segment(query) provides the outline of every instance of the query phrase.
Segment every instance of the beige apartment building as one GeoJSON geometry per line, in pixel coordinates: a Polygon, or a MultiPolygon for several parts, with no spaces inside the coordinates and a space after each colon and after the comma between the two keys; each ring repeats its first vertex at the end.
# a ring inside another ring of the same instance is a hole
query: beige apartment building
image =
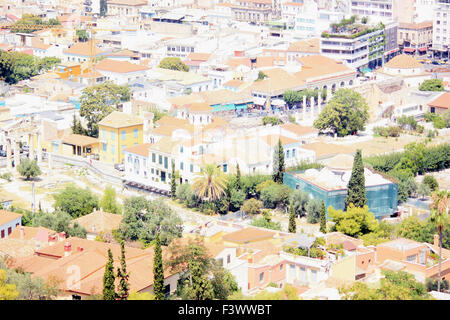
{"type": "Polygon", "coordinates": [[[404,53],[411,54],[426,54],[428,50],[431,46],[433,41],[433,21],[426,21],[419,23],[399,23],[398,32],[398,42],[399,46],[403,46],[404,53]]]}

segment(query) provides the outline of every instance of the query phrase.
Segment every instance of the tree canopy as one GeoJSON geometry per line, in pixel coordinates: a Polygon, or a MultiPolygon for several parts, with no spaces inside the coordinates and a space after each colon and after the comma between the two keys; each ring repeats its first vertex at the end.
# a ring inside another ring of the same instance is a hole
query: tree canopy
{"type": "Polygon", "coordinates": [[[89,189],[83,189],[71,184],[67,186],[61,191],[53,195],[55,200],[54,206],[55,210],[59,210],[68,213],[72,218],[76,218],[92,213],[94,209],[99,209],[99,202],[97,196],[92,193],[89,189]]]}
{"type": "Polygon", "coordinates": [[[441,79],[427,79],[429,80],[424,80],[420,86],[419,85],[419,90],[422,91],[444,91],[444,87],[443,82],[441,79]]]}
{"type": "Polygon", "coordinates": [[[61,62],[60,58],[50,57],[41,58],[31,55],[19,52],[6,52],[0,50],[0,79],[2,79],[9,84],[15,84],[20,81],[28,79],[41,73],[41,72],[45,72],[53,68],[57,64],[61,62]]]}
{"type": "Polygon", "coordinates": [[[337,134],[340,137],[356,133],[358,131],[365,129],[365,124],[369,117],[368,110],[368,105],[365,99],[356,91],[349,89],[338,89],[325,107],[320,114],[318,119],[314,123],[314,127],[322,131],[330,131],[337,134]]]}
{"type": "Polygon", "coordinates": [[[352,202],[356,207],[362,207],[367,204],[367,198],[365,188],[364,165],[363,166],[361,151],[362,150],[358,149],[354,158],[353,166],[350,179],[347,188],[347,196],[344,202],[347,208],[352,202]]]}
{"type": "Polygon", "coordinates": [[[162,245],[168,245],[173,239],[181,237],[183,228],[182,221],[180,217],[161,199],[150,201],[142,197],[132,197],[125,200],[124,205],[124,217],[118,230],[124,239],[134,241],[138,240],[148,245],[156,238],[156,234],[159,230],[162,245]]]}
{"type": "Polygon", "coordinates": [[[108,81],[101,84],[88,87],[84,89],[80,98],[81,107],[80,108],[80,115],[87,119],[88,135],[94,137],[98,137],[98,123],[112,112],[116,110],[119,103],[130,101],[130,88],[126,85],[123,86],[117,85],[110,81],[108,81]]]}
{"type": "Polygon", "coordinates": [[[10,31],[14,33],[31,33],[35,31],[43,29],[50,26],[61,25],[58,19],[50,19],[47,21],[42,20],[38,15],[30,14],[23,14],[21,18],[12,25],[10,31]]]}
{"type": "Polygon", "coordinates": [[[335,224],[333,228],[336,231],[338,231],[350,236],[356,237],[372,232],[376,230],[378,226],[378,222],[374,217],[373,213],[369,212],[369,209],[366,204],[363,208],[356,207],[352,204],[350,204],[346,212],[339,210],[334,209],[332,206],[328,207],[328,214],[331,219],[335,224]]]}
{"type": "Polygon", "coordinates": [[[23,158],[17,168],[18,172],[24,177],[27,179],[25,180],[30,180],[30,178],[33,178],[38,176],[42,173],[39,166],[38,165],[36,160],[27,158],[24,159],[23,158]]]}
{"type": "Polygon", "coordinates": [[[189,71],[189,67],[184,63],[183,63],[179,57],[167,57],[162,59],[158,67],[160,68],[174,70],[187,72],[189,71]]]}

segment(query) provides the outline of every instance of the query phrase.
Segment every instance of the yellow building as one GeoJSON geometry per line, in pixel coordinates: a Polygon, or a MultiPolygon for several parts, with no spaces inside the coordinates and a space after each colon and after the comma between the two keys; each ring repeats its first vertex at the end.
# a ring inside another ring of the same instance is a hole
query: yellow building
{"type": "Polygon", "coordinates": [[[99,131],[99,147],[100,161],[111,163],[121,163],[124,157],[123,152],[125,148],[144,143],[143,142],[143,119],[139,117],[121,112],[115,111],[98,123],[99,131]]]}

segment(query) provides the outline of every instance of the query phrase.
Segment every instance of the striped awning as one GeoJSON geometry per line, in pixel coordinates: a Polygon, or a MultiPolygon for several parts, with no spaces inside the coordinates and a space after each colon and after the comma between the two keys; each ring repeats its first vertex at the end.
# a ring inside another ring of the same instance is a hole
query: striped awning
{"type": "Polygon", "coordinates": [[[416,49],[414,48],[404,48],[403,51],[406,52],[412,52],[410,53],[415,52],[416,49]]]}
{"type": "Polygon", "coordinates": [[[428,48],[426,47],[422,47],[417,50],[421,51],[427,51],[428,48]]]}

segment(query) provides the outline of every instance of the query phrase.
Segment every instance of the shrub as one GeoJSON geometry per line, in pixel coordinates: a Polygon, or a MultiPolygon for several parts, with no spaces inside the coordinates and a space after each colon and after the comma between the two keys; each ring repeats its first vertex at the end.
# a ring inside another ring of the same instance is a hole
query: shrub
{"type": "Polygon", "coordinates": [[[290,196],[291,190],[288,186],[284,185],[275,184],[271,184],[261,189],[261,199],[263,202],[265,208],[270,208],[272,209],[278,207],[284,207],[288,205],[290,196]]]}
{"type": "Polygon", "coordinates": [[[232,189],[230,193],[230,198],[229,202],[230,206],[230,210],[234,212],[235,211],[239,210],[243,204],[245,199],[245,195],[244,191],[240,190],[232,189]]]}
{"type": "Polygon", "coordinates": [[[439,186],[438,182],[434,176],[430,175],[425,175],[422,183],[427,184],[431,191],[434,191],[438,189],[439,187],[439,186]]]}
{"type": "Polygon", "coordinates": [[[9,182],[13,181],[12,180],[12,174],[9,172],[7,172],[2,174],[1,173],[0,178],[8,181],[9,182]]]}
{"type": "Polygon", "coordinates": [[[252,198],[245,201],[244,202],[241,208],[243,212],[247,213],[245,214],[253,215],[260,214],[263,206],[262,201],[252,198]]]}
{"type": "Polygon", "coordinates": [[[282,122],[279,118],[272,116],[266,116],[262,118],[263,122],[263,125],[271,124],[272,125],[277,125],[282,123],[282,122]]]}
{"type": "Polygon", "coordinates": [[[309,200],[306,206],[307,218],[307,222],[310,223],[314,224],[319,222],[320,221],[321,201],[318,199],[312,199],[310,200],[309,200]]]}

